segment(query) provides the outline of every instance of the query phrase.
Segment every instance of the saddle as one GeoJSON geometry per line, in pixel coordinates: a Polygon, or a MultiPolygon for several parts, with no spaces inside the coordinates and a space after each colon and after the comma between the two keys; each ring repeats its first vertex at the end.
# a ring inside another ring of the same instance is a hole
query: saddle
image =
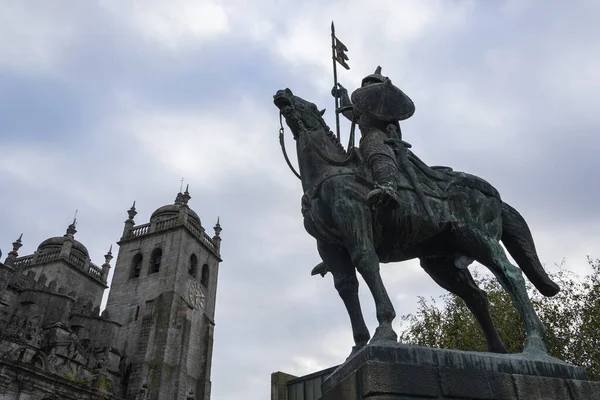
{"type": "MultiPolygon", "coordinates": [[[[412,185],[399,187],[398,190],[409,190],[415,192],[420,192],[425,196],[440,199],[447,199],[450,193],[455,189],[466,188],[478,190],[487,196],[501,200],[499,192],[489,183],[483,179],[477,176],[463,172],[455,171],[450,167],[444,166],[429,166],[410,150],[411,145],[403,140],[390,140],[385,143],[392,146],[395,150],[400,173],[411,175],[412,185]],[[405,152],[405,156],[401,155],[401,152],[405,152]]],[[[357,181],[371,188],[375,187],[369,172],[364,162],[359,149],[354,149],[357,153],[359,166],[356,171],[355,176],[357,181]]]]}
{"type": "Polygon", "coordinates": [[[446,194],[455,188],[464,187],[477,190],[487,196],[495,198],[501,201],[500,193],[487,181],[477,176],[463,172],[455,171],[450,167],[444,166],[428,166],[413,153],[409,151],[409,158],[412,164],[417,168],[427,177],[433,182],[446,194]]]}

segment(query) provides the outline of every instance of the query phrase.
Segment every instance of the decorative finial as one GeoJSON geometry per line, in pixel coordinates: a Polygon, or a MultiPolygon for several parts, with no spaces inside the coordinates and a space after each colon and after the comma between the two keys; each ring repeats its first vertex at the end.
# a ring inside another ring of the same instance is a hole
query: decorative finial
{"type": "Polygon", "coordinates": [[[181,196],[181,204],[186,205],[191,198],[191,197],[189,194],[189,184],[187,184],[185,191],[181,196]]]}
{"type": "Polygon", "coordinates": [[[113,256],[112,255],[112,245],[111,243],[108,253],[103,257],[105,257],[105,261],[104,265],[109,265],[111,260],[112,260],[113,256]]]}
{"type": "Polygon", "coordinates": [[[101,277],[102,281],[106,283],[108,278],[110,267],[111,269],[110,263],[113,258],[112,253],[112,245],[111,243],[108,253],[104,255],[105,261],[101,269],[102,270],[101,277]]]}
{"type": "Polygon", "coordinates": [[[22,235],[24,234],[21,234],[18,239],[14,242],[12,243],[13,247],[13,249],[12,251],[16,253],[22,245],[22,235]]]}
{"type": "Polygon", "coordinates": [[[77,208],[75,211],[73,220],[72,225],[75,226],[76,226],[77,222],[77,218],[78,210],[77,208]]]}
{"type": "Polygon", "coordinates": [[[78,209],[77,211],[76,209],[75,214],[73,221],[68,227],[64,236],[65,237],[72,237],[77,232],[76,227],[77,219],[76,221],[78,209]]]}
{"type": "Polygon", "coordinates": [[[375,71],[374,74],[378,74],[380,75],[382,70],[381,66],[378,66],[375,71]]]}
{"type": "Polygon", "coordinates": [[[174,202],[174,204],[180,205],[184,203],[183,202],[182,197],[183,195],[180,191],[176,196],[176,198],[174,202]]]}
{"type": "MultiPolygon", "coordinates": [[[[21,241],[22,237],[22,233],[15,242],[12,243],[13,246],[12,251],[9,252],[7,257],[5,261],[5,265],[12,266],[17,258],[18,256],[18,251],[19,249],[22,245],[21,241]]],[[[2,252],[0,250],[0,257],[2,256],[2,252]]]]}
{"type": "Polygon", "coordinates": [[[212,239],[214,245],[217,252],[218,253],[220,253],[220,245],[222,240],[220,236],[222,229],[220,225],[220,217],[217,217],[217,221],[216,224],[213,229],[214,229],[215,234],[212,239]]]}
{"type": "Polygon", "coordinates": [[[180,183],[180,189],[179,191],[181,194],[183,187],[184,178],[182,176],[180,183]]]}
{"type": "Polygon", "coordinates": [[[219,237],[222,230],[221,226],[220,225],[220,217],[218,217],[217,220],[216,224],[213,229],[214,229],[216,238],[217,237],[219,237]]]}
{"type": "Polygon", "coordinates": [[[137,213],[135,206],[136,205],[136,201],[134,201],[130,209],[127,211],[128,215],[128,221],[134,222],[133,221],[133,219],[137,213]]]}

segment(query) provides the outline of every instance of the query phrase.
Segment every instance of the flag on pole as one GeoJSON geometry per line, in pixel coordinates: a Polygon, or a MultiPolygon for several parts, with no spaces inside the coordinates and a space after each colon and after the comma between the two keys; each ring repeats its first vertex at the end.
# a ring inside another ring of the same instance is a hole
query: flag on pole
{"type": "Polygon", "coordinates": [[[346,69],[349,70],[350,68],[346,61],[349,60],[349,59],[345,52],[349,51],[348,50],[348,49],[338,38],[334,36],[334,41],[335,59],[338,63],[346,69]]]}
{"type": "MultiPolygon", "coordinates": [[[[332,54],[333,73],[334,83],[334,89],[336,92],[338,87],[337,76],[337,66],[336,62],[348,70],[350,69],[349,65],[345,62],[349,59],[345,52],[349,50],[342,42],[338,40],[335,34],[335,29],[333,20],[331,26],[332,54]]],[[[340,140],[339,112],[339,95],[334,96],[335,105],[336,131],[337,139],[340,140]]],[[[332,94],[334,93],[332,90],[332,94]]]]}

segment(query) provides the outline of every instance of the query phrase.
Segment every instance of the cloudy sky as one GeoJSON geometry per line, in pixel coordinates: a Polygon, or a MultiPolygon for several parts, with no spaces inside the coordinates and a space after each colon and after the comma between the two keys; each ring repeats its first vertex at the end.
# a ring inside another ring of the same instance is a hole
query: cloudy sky
{"type": "MultiPolygon", "coordinates": [[[[62,234],[78,208],[78,239],[87,246],[95,263],[101,264],[108,247],[119,239],[128,207],[137,200],[137,223],[145,223],[155,208],[173,202],[182,178],[190,185],[191,203],[209,232],[220,215],[223,238],[212,375],[214,399],[263,399],[269,396],[270,373],[279,370],[301,375],[343,362],[352,344],[349,322],[330,278],[310,277],[310,270],[319,260],[313,239],[304,231],[300,211],[301,185],[287,168],[277,143],[278,113],[271,100],[275,91],[285,87],[327,109],[326,117],[332,127],[330,24],[335,19],[338,36],[349,48],[351,71],[339,71],[339,81],[352,91],[377,65],[415,101],[417,113],[402,125],[405,138],[425,162],[474,173],[490,181],[529,221],[542,261],[550,268],[565,257],[568,268],[586,274],[586,255],[600,257],[600,112],[600,28],[597,23],[600,7],[598,1],[522,0],[498,1],[387,1],[169,0],[27,1],[0,0],[0,247],[6,256],[12,242],[23,231],[22,255],[31,253],[43,239],[62,234]]],[[[415,311],[418,294],[437,296],[442,292],[415,263],[383,265],[382,273],[399,315],[415,311]]],[[[371,333],[376,327],[372,298],[363,289],[361,297],[371,333]]],[[[346,139],[349,125],[341,126],[346,139]]]]}

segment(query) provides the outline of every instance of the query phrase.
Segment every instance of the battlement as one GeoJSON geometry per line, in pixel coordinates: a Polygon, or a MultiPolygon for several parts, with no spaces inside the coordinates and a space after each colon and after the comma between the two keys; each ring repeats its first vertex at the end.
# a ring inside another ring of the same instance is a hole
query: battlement
{"type": "Polygon", "coordinates": [[[6,285],[10,289],[20,292],[33,291],[52,293],[69,297],[73,302],[71,309],[73,314],[89,316],[100,316],[100,304],[93,304],[93,300],[83,297],[85,294],[79,293],[66,286],[59,286],[56,280],[52,280],[48,281],[48,278],[43,272],[37,277],[34,271],[30,270],[26,274],[15,272],[8,275],[6,285]]]}

